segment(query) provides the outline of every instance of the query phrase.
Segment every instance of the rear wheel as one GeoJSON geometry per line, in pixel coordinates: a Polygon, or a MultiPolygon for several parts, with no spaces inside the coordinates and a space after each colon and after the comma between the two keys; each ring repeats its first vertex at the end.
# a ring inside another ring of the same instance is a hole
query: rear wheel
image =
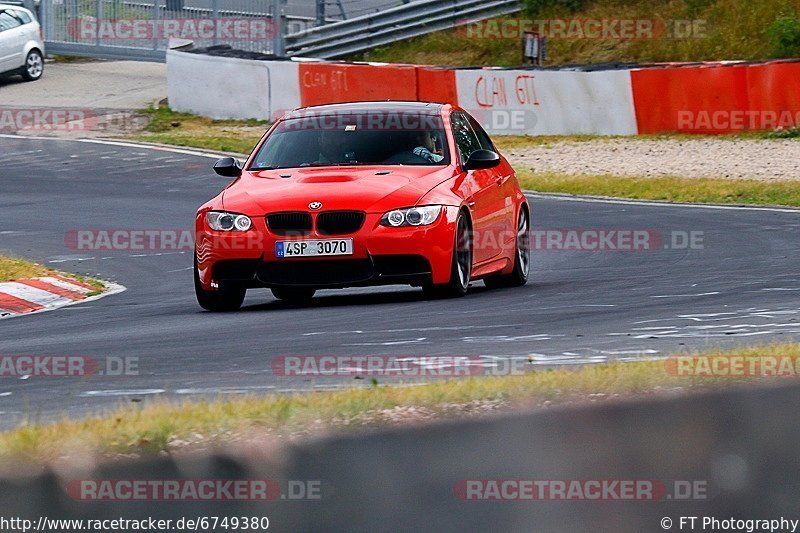
{"type": "Polygon", "coordinates": [[[23,78],[28,81],[38,80],[42,76],[44,68],[44,61],[41,52],[35,49],[29,52],[26,58],[25,64],[21,71],[23,78]]]}
{"type": "Polygon", "coordinates": [[[488,277],[484,279],[485,285],[489,288],[501,288],[522,286],[527,283],[529,275],[531,258],[530,257],[530,217],[527,210],[523,208],[520,212],[517,225],[517,233],[515,247],[515,261],[513,271],[507,275],[500,275],[488,277]]]}
{"type": "Polygon", "coordinates": [[[294,287],[273,287],[271,291],[274,297],[280,300],[297,303],[309,302],[315,294],[316,290],[312,288],[294,287]]]}
{"type": "Polygon", "coordinates": [[[194,283],[197,301],[202,308],[209,311],[220,312],[234,311],[240,308],[244,300],[246,293],[246,288],[240,285],[230,283],[220,284],[219,290],[211,291],[205,290],[200,282],[198,269],[196,260],[195,258],[194,273],[194,283]]]}
{"type": "Polygon", "coordinates": [[[462,212],[458,217],[455,235],[450,280],[447,284],[439,285],[428,284],[422,288],[428,297],[437,298],[449,298],[462,297],[467,294],[472,271],[473,255],[470,226],[466,215],[462,212]]]}

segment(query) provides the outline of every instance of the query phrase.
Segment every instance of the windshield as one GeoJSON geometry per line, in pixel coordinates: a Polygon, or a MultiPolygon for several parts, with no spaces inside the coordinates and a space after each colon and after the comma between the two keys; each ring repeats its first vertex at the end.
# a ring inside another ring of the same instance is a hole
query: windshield
{"type": "Polygon", "coordinates": [[[410,112],[400,113],[375,112],[371,113],[340,115],[319,115],[286,119],[280,122],[258,151],[249,170],[255,170],[352,165],[391,165],[444,166],[451,162],[441,117],[437,115],[422,115],[410,112]]]}

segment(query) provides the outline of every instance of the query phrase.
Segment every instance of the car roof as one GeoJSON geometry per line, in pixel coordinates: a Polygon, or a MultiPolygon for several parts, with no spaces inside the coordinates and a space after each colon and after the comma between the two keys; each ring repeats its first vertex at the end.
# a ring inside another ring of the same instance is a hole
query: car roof
{"type": "Polygon", "coordinates": [[[292,114],[296,113],[306,115],[310,114],[345,113],[352,113],[354,114],[381,111],[379,112],[395,113],[410,112],[434,115],[439,115],[444,104],[437,103],[410,101],[365,101],[347,103],[327,104],[300,108],[290,114],[285,118],[291,118],[292,114]]]}
{"type": "Polygon", "coordinates": [[[23,6],[11,4],[6,4],[0,3],[0,9],[12,9],[21,10],[27,12],[27,13],[32,14],[30,10],[29,10],[23,6]]]}

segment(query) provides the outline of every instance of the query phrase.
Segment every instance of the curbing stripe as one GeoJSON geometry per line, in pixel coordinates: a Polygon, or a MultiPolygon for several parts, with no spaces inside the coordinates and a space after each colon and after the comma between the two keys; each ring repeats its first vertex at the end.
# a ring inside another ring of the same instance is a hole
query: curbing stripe
{"type": "MultiPolygon", "coordinates": [[[[97,289],[91,285],[87,283],[82,282],[78,280],[70,278],[57,274],[53,274],[52,277],[45,277],[40,279],[47,280],[54,279],[61,282],[74,286],[81,288],[86,289],[86,292],[91,292],[97,289]]],[[[75,288],[69,290],[79,290],[81,289],[75,288]]],[[[54,284],[56,284],[52,281],[47,281],[54,284]]]]}
{"type": "Polygon", "coordinates": [[[87,297],[83,293],[61,287],[47,282],[41,279],[26,279],[22,280],[17,280],[18,283],[55,294],[62,297],[68,298],[73,301],[78,301],[83,300],[87,297]]]}
{"type": "Polygon", "coordinates": [[[0,284],[0,292],[42,307],[51,307],[70,303],[72,300],[49,291],[36,288],[30,286],[19,282],[6,282],[0,284]]]}
{"type": "Polygon", "coordinates": [[[112,294],[117,294],[126,290],[125,286],[110,282],[102,282],[104,289],[100,294],[90,295],[90,293],[96,292],[99,288],[59,274],[52,274],[44,277],[17,280],[12,282],[0,283],[0,319],[12,318],[44,312],[75,304],[85,304],[112,294]]]}
{"type": "Polygon", "coordinates": [[[59,287],[68,291],[79,293],[85,295],[98,289],[84,284],[79,285],[77,281],[73,280],[69,281],[53,277],[41,277],[40,280],[54,286],[59,287]]]}
{"type": "Polygon", "coordinates": [[[5,315],[13,315],[33,312],[42,310],[44,307],[14,296],[0,292],[0,316],[5,315]]]}

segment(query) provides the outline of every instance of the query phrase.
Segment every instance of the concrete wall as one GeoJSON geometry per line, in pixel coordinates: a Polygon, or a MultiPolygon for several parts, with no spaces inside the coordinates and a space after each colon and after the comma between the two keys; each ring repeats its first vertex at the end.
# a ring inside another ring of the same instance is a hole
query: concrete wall
{"type": "Polygon", "coordinates": [[[167,55],[168,73],[168,95],[170,106],[174,111],[189,112],[217,119],[247,119],[274,120],[274,114],[300,107],[300,96],[297,88],[298,68],[297,63],[257,61],[193,54],[170,50],[167,55]]]}
{"type": "Polygon", "coordinates": [[[420,100],[456,103],[470,111],[492,134],[582,134],[631,135],[637,133],[629,71],[583,72],[492,70],[448,70],[409,65],[352,64],[319,62],[259,61],[194,54],[172,50],[167,55],[169,99],[172,109],[216,118],[263,119],[303,106],[352,101],[420,100]]]}
{"type": "Polygon", "coordinates": [[[555,135],[584,134],[617,135],[636,135],[637,129],[629,71],[610,71],[588,72],[558,71],[488,70],[456,70],[458,103],[473,114],[491,134],[555,135]]]}

